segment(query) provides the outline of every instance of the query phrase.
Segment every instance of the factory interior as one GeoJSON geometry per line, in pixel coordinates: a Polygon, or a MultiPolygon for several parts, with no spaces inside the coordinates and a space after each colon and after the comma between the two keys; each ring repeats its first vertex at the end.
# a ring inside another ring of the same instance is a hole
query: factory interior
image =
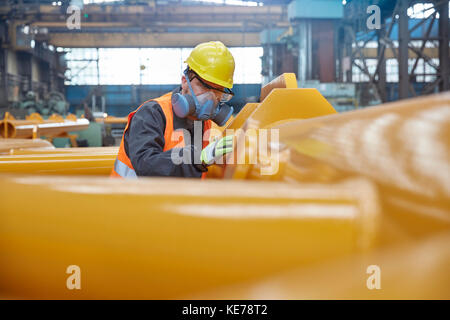
{"type": "Polygon", "coordinates": [[[450,53],[449,52],[449,0],[0,0],[0,299],[450,299],[450,53]],[[206,123],[212,132],[202,141],[201,164],[171,164],[175,169],[166,175],[165,164],[155,163],[152,170],[145,171],[136,163],[140,151],[130,151],[145,135],[137,137],[138,122],[148,101],[158,109],[166,128],[157,128],[166,140],[160,152],[169,155],[167,132],[176,133],[179,120],[206,123]],[[195,54],[221,47],[233,59],[230,81],[223,84],[208,78],[215,60],[196,70],[195,54]],[[200,94],[193,94],[199,82],[210,93],[219,91],[221,95],[209,118],[201,118],[200,94]],[[232,136],[233,146],[225,150],[222,161],[210,162],[209,155],[217,156],[219,141],[232,136]],[[195,178],[178,174],[184,165],[195,171],[195,178]],[[186,100],[186,116],[175,96],[186,100]]]}

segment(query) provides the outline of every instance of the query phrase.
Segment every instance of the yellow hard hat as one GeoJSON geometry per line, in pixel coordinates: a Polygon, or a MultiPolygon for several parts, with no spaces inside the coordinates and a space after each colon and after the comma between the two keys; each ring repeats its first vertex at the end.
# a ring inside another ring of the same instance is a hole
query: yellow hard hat
{"type": "Polygon", "coordinates": [[[233,85],[233,77],[235,66],[234,58],[231,53],[223,43],[219,41],[212,41],[199,44],[195,47],[185,62],[194,71],[203,79],[226,88],[232,89],[233,85]]]}

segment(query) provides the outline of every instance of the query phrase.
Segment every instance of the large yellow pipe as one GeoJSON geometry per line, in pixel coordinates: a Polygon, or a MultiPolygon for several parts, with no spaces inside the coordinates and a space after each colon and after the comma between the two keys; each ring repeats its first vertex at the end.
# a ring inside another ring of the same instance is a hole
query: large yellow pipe
{"type": "MultiPolygon", "coordinates": [[[[295,120],[271,127],[279,133],[279,140],[268,144],[268,157],[259,157],[256,165],[226,165],[225,177],[252,179],[272,179],[295,183],[309,183],[314,182],[331,183],[352,177],[363,177],[375,183],[380,192],[381,204],[383,208],[383,227],[386,231],[384,241],[411,240],[450,228],[450,161],[450,92],[441,94],[406,100],[347,113],[302,120],[295,120]],[[272,176],[261,175],[261,167],[265,166],[263,161],[271,158],[279,150],[279,170],[272,176]]],[[[255,145],[250,145],[249,149],[257,150],[255,145]]]]}
{"type": "Polygon", "coordinates": [[[33,138],[33,132],[36,131],[35,136],[47,136],[45,135],[53,136],[72,131],[78,131],[87,129],[89,125],[89,120],[85,119],[67,120],[63,122],[54,122],[52,121],[44,123],[40,123],[27,120],[5,120],[0,123],[0,135],[4,138],[33,138]]]}
{"type": "Polygon", "coordinates": [[[247,121],[251,123],[251,128],[262,128],[277,122],[289,119],[304,119],[318,117],[331,114],[336,114],[335,110],[327,100],[321,95],[317,89],[311,89],[307,88],[299,89],[287,89],[274,88],[268,95],[250,115],[247,121]]]}
{"type": "Polygon", "coordinates": [[[114,164],[115,159],[117,155],[115,152],[111,151],[106,153],[59,153],[19,155],[0,156],[0,173],[26,173],[39,174],[94,175],[109,175],[114,164]]]}
{"type": "Polygon", "coordinates": [[[54,148],[48,141],[36,139],[0,139],[0,150],[9,155],[0,156],[0,172],[19,173],[47,174],[88,175],[109,175],[118,151],[118,147],[78,148],[54,148]]]}
{"type": "MultiPolygon", "coordinates": [[[[277,124],[295,119],[304,119],[318,117],[337,113],[331,105],[316,89],[297,89],[295,74],[283,74],[262,88],[261,93],[261,103],[247,103],[230,124],[223,130],[225,135],[230,135],[235,134],[239,141],[241,137],[238,129],[249,130],[258,129],[273,126],[277,124]]],[[[207,176],[209,178],[222,178],[225,174],[223,166],[215,165],[211,169],[207,176]]],[[[233,176],[244,177],[247,173],[248,169],[248,165],[240,165],[233,176]]],[[[234,164],[239,160],[235,159],[234,164]]]]}
{"type": "Polygon", "coordinates": [[[128,120],[128,117],[122,117],[106,116],[108,117],[100,118],[95,118],[95,122],[99,123],[114,124],[126,124],[128,120]]]}
{"type": "Polygon", "coordinates": [[[28,150],[30,149],[48,152],[56,148],[49,142],[45,140],[39,139],[8,139],[0,138],[0,154],[10,154],[15,152],[19,150],[28,150]]]}
{"type": "Polygon", "coordinates": [[[283,73],[283,74],[273,80],[261,88],[260,101],[263,101],[273,89],[280,88],[286,88],[293,89],[298,88],[297,84],[297,80],[295,74],[293,73],[283,73]]]}
{"type": "MultiPolygon", "coordinates": [[[[113,154],[117,155],[119,147],[112,146],[110,147],[88,147],[64,148],[42,149],[34,149],[36,148],[22,149],[23,148],[18,149],[14,148],[10,150],[9,155],[22,155],[45,154],[49,155],[54,154],[71,154],[69,153],[78,154],[113,154]]],[[[10,141],[12,139],[4,139],[10,141]]]]}
{"type": "Polygon", "coordinates": [[[183,179],[141,179],[132,181],[103,178],[48,177],[36,176],[7,176],[0,176],[0,295],[27,298],[115,298],[174,298],[244,281],[255,280],[282,271],[370,249],[377,231],[377,195],[371,184],[361,180],[332,185],[292,185],[273,183],[226,181],[202,181],[183,179]],[[68,265],[78,265],[81,270],[81,290],[67,290],[68,265]]]}
{"type": "Polygon", "coordinates": [[[439,299],[446,300],[450,299],[450,278],[448,274],[450,267],[450,232],[434,235],[421,241],[378,251],[368,255],[357,255],[331,262],[327,262],[318,266],[301,268],[261,280],[218,289],[211,291],[184,297],[190,299],[303,299],[439,299]]]}

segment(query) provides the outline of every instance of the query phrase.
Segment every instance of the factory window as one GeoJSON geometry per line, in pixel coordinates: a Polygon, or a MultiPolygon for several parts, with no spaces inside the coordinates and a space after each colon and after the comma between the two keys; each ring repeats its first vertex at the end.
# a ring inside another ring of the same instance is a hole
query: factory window
{"type": "Polygon", "coordinates": [[[250,48],[246,47],[247,48],[229,48],[234,57],[236,65],[235,70],[234,82],[243,84],[248,83],[261,83],[262,78],[261,75],[261,60],[263,53],[263,47],[254,47],[250,48]]]}
{"type": "MultiPolygon", "coordinates": [[[[434,6],[435,8],[435,5],[431,3],[417,3],[412,6],[408,8],[407,13],[410,18],[419,19],[425,19],[432,15],[435,11],[434,6]]],[[[439,13],[437,13],[435,18],[439,18],[439,13]]],[[[450,16],[450,7],[449,9],[449,18],[450,16]]],[[[443,2],[445,1],[440,1],[443,2]]]]}
{"type": "Polygon", "coordinates": [[[409,17],[419,19],[427,18],[432,14],[434,13],[434,5],[430,3],[418,3],[412,6],[413,7],[408,8],[407,13],[409,17]]]}
{"type": "Polygon", "coordinates": [[[431,82],[435,81],[436,77],[436,68],[434,68],[439,66],[439,60],[435,58],[429,61],[429,63],[425,62],[423,59],[419,59],[415,72],[416,76],[416,81],[419,82],[431,82]],[[430,65],[431,62],[435,67],[434,67],[430,65]]]}
{"type": "MultiPolygon", "coordinates": [[[[66,84],[75,85],[95,85],[146,84],[178,84],[185,66],[184,62],[193,48],[101,48],[97,49],[83,48],[81,49],[65,49],[66,53],[67,64],[69,69],[66,73],[66,84]]],[[[261,83],[261,57],[264,50],[260,47],[249,47],[241,48],[230,48],[236,63],[234,83],[261,83]]]]}
{"type": "MultiPolygon", "coordinates": [[[[369,76],[362,71],[363,70],[365,69],[363,61],[360,59],[355,59],[354,64],[352,67],[352,81],[355,82],[369,82],[369,76]]],[[[370,74],[374,73],[376,69],[377,63],[376,59],[366,59],[365,62],[367,68],[370,74]]]]}
{"type": "Polygon", "coordinates": [[[65,56],[67,61],[67,65],[68,69],[65,74],[66,78],[71,80],[65,82],[68,84],[80,85],[85,84],[98,84],[98,50],[89,48],[85,49],[72,49],[68,50],[65,56]]]}
{"type": "Polygon", "coordinates": [[[387,59],[386,62],[386,81],[389,82],[397,82],[399,81],[398,66],[398,61],[395,59],[387,59]]]}
{"type": "MultiPolygon", "coordinates": [[[[416,76],[416,82],[433,82],[436,78],[436,69],[439,65],[439,59],[432,59],[428,62],[426,62],[422,59],[418,60],[414,73],[416,76]]],[[[386,82],[399,82],[398,65],[398,61],[395,59],[386,59],[386,82]]],[[[353,64],[352,71],[353,82],[369,82],[369,77],[359,68],[353,64]]],[[[370,73],[373,74],[376,68],[377,61],[374,59],[367,59],[366,62],[367,67],[370,73]]],[[[415,59],[408,59],[408,71],[411,72],[415,62],[415,59]]],[[[356,58],[355,63],[363,68],[362,60],[356,58]]]]}

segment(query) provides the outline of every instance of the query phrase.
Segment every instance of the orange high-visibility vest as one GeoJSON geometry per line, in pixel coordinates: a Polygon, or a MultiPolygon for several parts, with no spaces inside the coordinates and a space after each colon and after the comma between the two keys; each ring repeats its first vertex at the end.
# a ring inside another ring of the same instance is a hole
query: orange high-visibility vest
{"type": "MultiPolygon", "coordinates": [[[[156,99],[151,99],[146,101],[135,110],[128,115],[128,121],[124,131],[116,160],[110,176],[112,177],[135,178],[137,177],[136,173],[128,156],[125,151],[124,144],[124,137],[132,118],[139,108],[149,101],[156,101],[161,107],[166,119],[166,125],[164,133],[164,137],[165,143],[163,151],[169,150],[175,147],[185,147],[183,132],[174,132],[173,125],[173,113],[171,101],[172,92],[170,92],[156,99]]],[[[211,119],[204,122],[204,126],[203,149],[209,144],[209,130],[211,127],[211,119]]],[[[202,175],[202,179],[204,179],[206,175],[205,171],[202,175]]]]}

